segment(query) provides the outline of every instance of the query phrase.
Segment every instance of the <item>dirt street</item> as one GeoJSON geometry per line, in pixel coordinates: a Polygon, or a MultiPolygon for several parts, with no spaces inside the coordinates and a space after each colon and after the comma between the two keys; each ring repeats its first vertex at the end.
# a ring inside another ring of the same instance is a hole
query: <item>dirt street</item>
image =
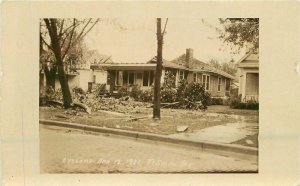
{"type": "Polygon", "coordinates": [[[51,127],[40,125],[40,163],[41,173],[140,173],[195,172],[254,172],[258,170],[257,157],[248,156],[232,157],[229,155],[222,155],[210,152],[204,152],[198,149],[191,148],[157,142],[143,141],[136,141],[132,139],[114,136],[110,136],[99,134],[86,133],[86,132],[55,127],[51,127]]]}

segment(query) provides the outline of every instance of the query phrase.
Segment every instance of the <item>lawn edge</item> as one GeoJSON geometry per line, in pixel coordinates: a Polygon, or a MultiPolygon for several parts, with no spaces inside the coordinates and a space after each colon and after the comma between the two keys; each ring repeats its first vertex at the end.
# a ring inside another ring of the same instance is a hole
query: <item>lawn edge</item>
{"type": "Polygon", "coordinates": [[[52,126],[64,127],[94,132],[105,133],[123,136],[129,137],[137,139],[143,139],[170,143],[196,147],[200,148],[202,150],[214,150],[239,153],[250,155],[254,155],[258,156],[258,148],[253,147],[249,147],[235,144],[228,144],[213,142],[204,141],[200,141],[181,139],[173,137],[156,134],[141,132],[131,131],[119,129],[107,128],[87,125],[83,124],[67,122],[62,121],[48,120],[40,119],[39,122],[40,124],[52,126]]]}

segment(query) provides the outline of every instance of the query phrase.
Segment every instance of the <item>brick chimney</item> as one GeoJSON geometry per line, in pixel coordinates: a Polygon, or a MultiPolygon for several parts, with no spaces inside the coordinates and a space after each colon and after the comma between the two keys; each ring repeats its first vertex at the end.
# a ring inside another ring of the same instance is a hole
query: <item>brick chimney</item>
{"type": "Polygon", "coordinates": [[[193,64],[192,65],[193,59],[193,49],[191,48],[187,48],[186,51],[186,57],[185,61],[186,63],[186,67],[191,68],[192,68],[193,64]]]}

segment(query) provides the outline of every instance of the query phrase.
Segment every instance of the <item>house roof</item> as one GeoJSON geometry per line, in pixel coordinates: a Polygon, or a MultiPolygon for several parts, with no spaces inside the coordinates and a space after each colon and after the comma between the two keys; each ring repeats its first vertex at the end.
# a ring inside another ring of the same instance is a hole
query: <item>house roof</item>
{"type": "Polygon", "coordinates": [[[246,54],[238,61],[238,67],[241,68],[258,68],[259,66],[259,58],[258,54],[252,53],[254,52],[250,52],[246,54]]]}
{"type": "MultiPolygon", "coordinates": [[[[188,68],[185,64],[185,54],[184,54],[171,61],[169,61],[165,59],[163,59],[163,66],[166,67],[185,70],[199,72],[208,72],[217,74],[231,79],[235,78],[231,75],[221,70],[215,68],[206,63],[194,58],[192,58],[193,67],[192,68],[188,68]]],[[[156,67],[157,59],[156,55],[155,56],[145,63],[133,63],[127,62],[127,63],[108,61],[108,62],[96,64],[96,66],[106,67],[112,69],[121,69],[127,67],[133,68],[135,67],[141,69],[145,68],[148,69],[150,68],[153,69],[156,67]]]]}
{"type": "MultiPolygon", "coordinates": [[[[162,62],[163,60],[163,64],[161,64],[165,67],[175,68],[182,69],[186,69],[186,67],[182,66],[167,60],[163,59],[162,62]]],[[[157,56],[154,56],[154,57],[150,59],[147,63],[148,64],[156,64],[157,62],[157,56]]]]}
{"type": "Polygon", "coordinates": [[[171,63],[184,67],[186,67],[188,70],[202,72],[209,72],[221,75],[231,79],[233,79],[235,78],[231,75],[208,64],[195,58],[193,58],[189,59],[193,61],[189,62],[192,64],[192,67],[187,68],[186,65],[186,54],[183,54],[171,61],[171,63]]]}

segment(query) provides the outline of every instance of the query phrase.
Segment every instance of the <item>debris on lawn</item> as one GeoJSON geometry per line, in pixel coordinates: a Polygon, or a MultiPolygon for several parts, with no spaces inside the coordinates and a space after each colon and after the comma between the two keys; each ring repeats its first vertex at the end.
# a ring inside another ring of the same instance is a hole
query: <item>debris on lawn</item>
{"type": "Polygon", "coordinates": [[[179,132],[185,132],[189,127],[185,125],[186,126],[177,126],[177,127],[176,131],[179,132]]]}
{"type": "Polygon", "coordinates": [[[82,109],[89,114],[91,114],[91,110],[87,105],[80,103],[75,103],[77,102],[73,103],[73,108],[77,109],[76,108],[82,109]]]}
{"type": "Polygon", "coordinates": [[[70,119],[70,118],[64,115],[60,114],[56,114],[55,117],[60,118],[66,119],[70,119]]]}
{"type": "Polygon", "coordinates": [[[134,121],[147,119],[152,117],[150,116],[149,118],[149,116],[135,117],[131,116],[131,118],[126,121],[134,121]]]}
{"type": "Polygon", "coordinates": [[[247,139],[246,142],[246,143],[250,145],[254,144],[252,140],[247,139]]]}
{"type": "Polygon", "coordinates": [[[156,123],[150,123],[149,126],[158,126],[160,124],[156,123]]]}

